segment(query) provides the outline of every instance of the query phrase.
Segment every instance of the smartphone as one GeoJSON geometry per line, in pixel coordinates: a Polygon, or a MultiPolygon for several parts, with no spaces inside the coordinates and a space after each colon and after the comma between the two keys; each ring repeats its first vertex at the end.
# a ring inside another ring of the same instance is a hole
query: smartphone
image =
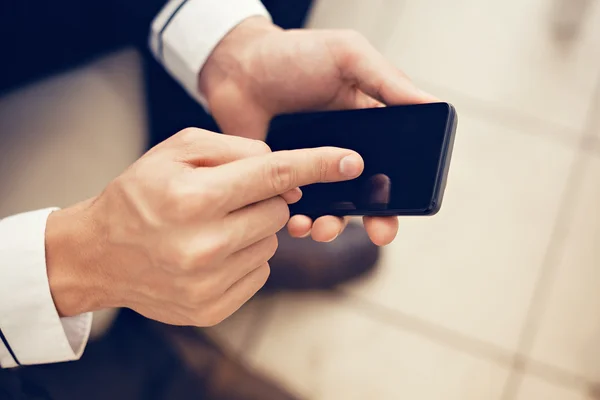
{"type": "Polygon", "coordinates": [[[365,166],[363,173],[356,179],[342,182],[313,184],[302,188],[303,196],[299,202],[290,206],[291,215],[302,214],[315,218],[324,215],[346,216],[351,215],[385,216],[394,215],[426,216],[435,214],[440,210],[447,179],[457,124],[457,115],[454,107],[447,103],[425,104],[383,107],[367,109],[290,114],[277,116],[271,122],[266,141],[274,151],[331,146],[354,150],[362,156],[365,166]]]}

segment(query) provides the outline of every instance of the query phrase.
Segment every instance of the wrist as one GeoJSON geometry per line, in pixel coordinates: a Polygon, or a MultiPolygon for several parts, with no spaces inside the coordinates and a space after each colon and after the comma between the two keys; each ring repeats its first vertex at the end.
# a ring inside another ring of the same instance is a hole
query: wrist
{"type": "Polygon", "coordinates": [[[73,316],[107,307],[105,299],[102,281],[102,275],[99,270],[101,256],[103,252],[101,248],[101,229],[95,221],[91,218],[89,209],[93,199],[79,203],[72,207],[54,212],[49,215],[46,226],[45,241],[47,274],[51,293],[56,309],[61,317],[73,316]]]}
{"type": "Polygon", "coordinates": [[[243,82],[244,68],[244,61],[247,57],[248,53],[254,51],[254,45],[261,38],[271,33],[283,30],[272,23],[268,18],[260,16],[254,16],[246,19],[233,28],[219,43],[215,48],[204,65],[199,74],[198,85],[198,89],[207,100],[210,105],[212,99],[226,83],[231,82],[239,81],[241,76],[243,82]]]}

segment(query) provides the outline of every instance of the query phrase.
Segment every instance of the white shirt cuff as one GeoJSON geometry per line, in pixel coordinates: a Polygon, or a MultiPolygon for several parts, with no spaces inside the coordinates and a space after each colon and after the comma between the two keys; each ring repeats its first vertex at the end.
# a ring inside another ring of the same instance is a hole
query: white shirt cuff
{"type": "Polygon", "coordinates": [[[87,342],[91,328],[92,314],[88,313],[73,317],[60,318],[55,307],[51,294],[48,281],[45,256],[45,231],[47,218],[54,209],[45,209],[8,217],[0,221],[0,328],[7,346],[0,340],[0,365],[4,368],[20,365],[40,364],[75,360],[80,358],[87,342]]]}
{"type": "Polygon", "coordinates": [[[198,79],[200,71],[213,50],[226,34],[241,22],[252,16],[264,16],[270,18],[269,14],[260,1],[256,0],[170,0],[153,21],[150,37],[150,48],[157,59],[165,68],[186,90],[193,97],[208,111],[208,104],[198,89],[198,79]]]}

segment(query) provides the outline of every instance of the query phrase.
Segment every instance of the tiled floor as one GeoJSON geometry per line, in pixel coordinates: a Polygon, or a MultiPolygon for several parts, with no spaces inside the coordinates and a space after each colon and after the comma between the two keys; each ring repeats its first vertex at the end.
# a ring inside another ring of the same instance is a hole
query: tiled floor
{"type": "Polygon", "coordinates": [[[596,399],[591,392],[587,392],[585,388],[583,388],[579,391],[571,390],[533,376],[525,376],[518,394],[514,400],[592,400],[596,399]]]}
{"type": "MultiPolygon", "coordinates": [[[[456,104],[461,118],[444,208],[436,218],[402,219],[400,237],[385,251],[377,272],[367,280],[346,286],[331,294],[283,295],[256,299],[211,332],[228,346],[305,397],[316,400],[361,399],[478,400],[600,400],[600,3],[592,0],[579,36],[568,42],[554,39],[548,13],[555,0],[373,0],[319,0],[311,22],[314,27],[358,29],[424,88],[456,104]]],[[[0,159],[0,214],[51,204],[64,205],[96,192],[141,152],[144,128],[143,100],[135,73],[135,56],[125,53],[75,73],[0,100],[0,130],[19,133],[0,137],[0,147],[12,149],[0,159]],[[132,74],[114,75],[125,63],[132,74]],[[65,102],[49,101],[63,95],[65,102]]]]}
{"type": "Polygon", "coordinates": [[[340,297],[316,296],[282,296],[275,307],[271,318],[262,337],[248,354],[251,360],[270,371],[311,398],[360,400],[367,399],[396,399],[409,398],[460,400],[468,398],[484,399],[497,397],[509,371],[501,365],[478,355],[466,353],[414,331],[408,331],[393,323],[385,323],[369,314],[366,310],[340,297]]]}
{"type": "Polygon", "coordinates": [[[582,156],[580,186],[575,194],[569,220],[564,229],[564,241],[561,251],[556,253],[553,280],[549,281],[545,304],[540,309],[539,323],[535,328],[537,333],[532,342],[531,356],[535,359],[556,366],[560,366],[591,381],[600,380],[600,316],[596,316],[597,308],[600,303],[600,293],[596,284],[600,281],[600,157],[582,156]]]}

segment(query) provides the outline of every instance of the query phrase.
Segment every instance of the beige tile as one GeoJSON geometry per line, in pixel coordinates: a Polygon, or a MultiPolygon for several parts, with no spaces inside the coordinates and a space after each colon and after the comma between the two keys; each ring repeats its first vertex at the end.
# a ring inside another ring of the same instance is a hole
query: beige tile
{"type": "Polygon", "coordinates": [[[385,49],[385,54],[415,79],[455,90],[486,102],[556,124],[580,133],[600,67],[600,4],[593,4],[580,36],[571,42],[559,42],[554,39],[550,15],[551,0],[516,0],[494,1],[466,0],[449,1],[437,0],[406,1],[398,17],[394,32],[385,49]]]}
{"type": "Polygon", "coordinates": [[[593,100],[590,107],[589,120],[587,128],[586,133],[590,139],[585,144],[586,150],[596,154],[600,156],[600,81],[596,88],[595,98],[593,100]]]}
{"type": "MultiPolygon", "coordinates": [[[[589,134],[595,138],[597,144],[600,144],[600,82],[599,81],[596,91],[596,97],[593,102],[591,106],[591,117],[592,121],[590,123],[589,130],[590,130],[589,134]]],[[[600,145],[596,146],[600,151],[600,145]]]]}
{"type": "Polygon", "coordinates": [[[524,376],[518,391],[518,394],[514,400],[593,400],[598,398],[596,397],[592,397],[589,393],[588,388],[583,387],[577,388],[569,388],[554,384],[531,375],[524,376]]]}
{"type": "Polygon", "coordinates": [[[401,218],[399,235],[392,245],[386,248],[378,270],[368,279],[348,287],[353,292],[374,302],[509,350],[514,350],[557,213],[565,182],[574,157],[574,151],[539,137],[497,128],[462,113],[442,211],[434,217],[401,218]]]}
{"type": "Polygon", "coordinates": [[[393,30],[404,4],[404,0],[317,0],[313,8],[307,27],[321,29],[350,29],[358,31],[364,35],[370,42],[381,50],[388,39],[393,30]]]}
{"type": "Polygon", "coordinates": [[[566,242],[550,289],[531,354],[534,359],[566,369],[571,372],[585,377],[590,380],[600,382],[600,192],[600,157],[586,157],[587,167],[582,178],[580,191],[575,194],[577,200],[571,205],[573,217],[565,233],[566,242]]]}
{"type": "Polygon", "coordinates": [[[600,80],[596,83],[595,90],[595,95],[591,102],[590,106],[589,115],[589,119],[586,134],[593,138],[595,142],[593,144],[600,155],[600,80]]]}
{"type": "Polygon", "coordinates": [[[297,296],[287,295],[279,298],[272,318],[266,328],[259,345],[247,355],[252,362],[308,399],[315,400],[413,399],[426,400],[466,400],[497,399],[507,374],[503,368],[439,345],[404,331],[400,328],[375,321],[358,312],[341,298],[312,295],[297,296]]]}
{"type": "Polygon", "coordinates": [[[99,193],[106,184],[140,156],[144,146],[146,131],[145,103],[138,56],[133,51],[124,51],[81,69],[52,78],[39,84],[33,85],[0,99],[0,185],[2,192],[0,199],[0,216],[31,209],[49,206],[65,206],[99,193]]]}

